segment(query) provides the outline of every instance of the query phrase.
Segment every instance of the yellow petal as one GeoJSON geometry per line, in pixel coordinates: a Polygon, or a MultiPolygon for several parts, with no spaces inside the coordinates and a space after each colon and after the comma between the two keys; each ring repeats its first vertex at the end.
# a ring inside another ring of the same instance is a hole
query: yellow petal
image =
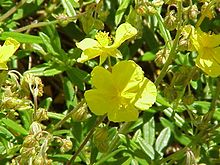
{"type": "Polygon", "coordinates": [[[0,70],[7,70],[8,68],[6,63],[0,63],[0,70]]]}
{"type": "Polygon", "coordinates": [[[82,42],[76,43],[76,46],[82,50],[87,50],[85,49],[96,47],[100,47],[100,44],[95,40],[90,38],[86,38],[81,41],[82,42]]]}
{"type": "Polygon", "coordinates": [[[119,90],[120,91],[124,91],[124,97],[126,97],[126,92],[128,97],[128,93],[135,93],[139,88],[139,84],[144,78],[144,74],[141,68],[135,62],[131,61],[122,61],[113,66],[112,71],[112,75],[116,85],[119,90]]]}
{"type": "Polygon", "coordinates": [[[220,45],[220,34],[216,35],[217,34],[209,34],[202,31],[200,30],[202,29],[198,29],[197,31],[198,37],[198,42],[204,47],[214,48],[220,45]]]}
{"type": "Polygon", "coordinates": [[[99,115],[104,115],[105,113],[113,111],[117,106],[113,103],[115,102],[111,102],[111,100],[104,94],[98,90],[96,89],[93,89],[86,91],[84,95],[87,103],[90,109],[94,114],[99,115]]]}
{"type": "Polygon", "coordinates": [[[123,109],[118,107],[118,108],[108,112],[108,117],[110,121],[117,122],[123,122],[136,121],[138,119],[138,115],[139,115],[138,111],[135,107],[131,106],[124,108],[123,109]]]}
{"type": "Polygon", "coordinates": [[[20,43],[15,40],[11,38],[7,38],[2,47],[0,47],[0,62],[5,62],[9,60],[9,59],[15,52],[18,48],[20,44],[20,43]]]}
{"type": "Polygon", "coordinates": [[[126,42],[126,40],[131,38],[137,34],[137,30],[131,25],[128,23],[124,23],[122,24],[117,28],[115,38],[114,44],[111,46],[116,48],[119,47],[125,40],[126,42]]]}
{"type": "Polygon", "coordinates": [[[216,77],[220,75],[220,65],[213,57],[213,56],[217,56],[219,55],[219,51],[218,53],[214,51],[212,50],[214,49],[206,49],[208,48],[204,49],[206,48],[202,49],[198,52],[199,54],[197,58],[196,59],[196,66],[203,70],[206,73],[210,76],[212,77],[216,77]]]}
{"type": "Polygon", "coordinates": [[[98,48],[89,48],[87,49],[82,52],[81,57],[77,59],[77,62],[83,63],[84,62],[94,58],[97,57],[103,53],[102,49],[98,48]]]}
{"type": "Polygon", "coordinates": [[[6,45],[4,46],[13,45],[14,48],[13,48],[15,52],[19,47],[20,45],[19,41],[18,43],[15,39],[8,37],[10,38],[7,38],[3,46],[6,45]]]}
{"type": "Polygon", "coordinates": [[[156,87],[153,82],[152,82],[146,78],[145,78],[143,82],[140,84],[140,88],[138,93],[137,94],[135,100],[134,98],[134,103],[135,107],[136,107],[141,110],[146,110],[153,105],[156,100],[157,92],[156,87]]]}
{"type": "Polygon", "coordinates": [[[96,66],[93,70],[91,74],[92,77],[91,78],[92,83],[96,88],[100,90],[104,90],[110,93],[114,92],[116,90],[114,84],[111,73],[107,70],[100,66],[96,66]]]}

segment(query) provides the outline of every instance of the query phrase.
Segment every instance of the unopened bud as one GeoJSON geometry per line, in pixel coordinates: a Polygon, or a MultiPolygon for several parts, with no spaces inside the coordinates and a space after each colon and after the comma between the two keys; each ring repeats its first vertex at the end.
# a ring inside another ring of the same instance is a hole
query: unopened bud
{"type": "Polygon", "coordinates": [[[62,153],[64,153],[70,150],[71,148],[72,150],[72,144],[71,140],[66,139],[62,139],[62,142],[63,144],[60,149],[62,153]]]}
{"type": "Polygon", "coordinates": [[[108,137],[108,130],[104,127],[102,128],[98,128],[95,132],[93,138],[94,143],[96,147],[97,147],[99,151],[103,153],[106,152],[107,152],[108,148],[109,148],[108,137]]]}
{"type": "Polygon", "coordinates": [[[170,51],[166,48],[163,48],[159,50],[156,54],[155,62],[158,67],[162,67],[165,63],[168,57],[170,51]]]}
{"type": "Polygon", "coordinates": [[[36,146],[38,143],[39,142],[35,139],[34,135],[29,135],[25,137],[24,141],[22,146],[26,147],[30,147],[28,148],[36,146]]]}
{"type": "Polygon", "coordinates": [[[36,112],[36,121],[41,122],[41,121],[48,120],[47,110],[44,108],[39,108],[36,112]]]}
{"type": "Polygon", "coordinates": [[[210,19],[208,20],[210,20],[215,17],[215,13],[216,15],[214,8],[216,7],[213,5],[210,7],[208,2],[205,2],[202,6],[201,10],[201,14],[204,15],[210,19]]]}
{"type": "Polygon", "coordinates": [[[137,12],[137,14],[142,15],[153,15],[157,13],[157,11],[155,7],[151,5],[148,5],[145,4],[138,6],[136,10],[137,12]]]}
{"type": "Polygon", "coordinates": [[[164,89],[164,94],[168,101],[171,102],[175,100],[178,96],[177,90],[173,87],[171,86],[169,86],[164,89]]]}
{"type": "Polygon", "coordinates": [[[35,122],[33,122],[30,127],[30,133],[28,134],[35,135],[42,131],[41,126],[39,123],[35,122]]]}
{"type": "Polygon", "coordinates": [[[20,151],[21,154],[21,158],[24,159],[30,159],[30,157],[33,157],[36,153],[35,147],[22,147],[20,151]]]}
{"type": "Polygon", "coordinates": [[[175,15],[175,11],[173,10],[171,11],[169,11],[166,16],[164,20],[164,24],[166,28],[170,31],[175,30],[177,26],[178,22],[177,17],[175,15]]]}
{"type": "Polygon", "coordinates": [[[183,104],[186,105],[191,105],[194,101],[195,98],[194,97],[192,94],[189,94],[183,98],[183,104]]]}
{"type": "Polygon", "coordinates": [[[199,9],[198,11],[197,5],[192,5],[189,9],[189,13],[188,14],[189,18],[193,20],[197,19],[198,13],[199,15],[199,9]]]}
{"type": "Polygon", "coordinates": [[[86,120],[89,116],[87,107],[86,103],[85,105],[84,103],[82,107],[78,109],[74,112],[73,113],[72,117],[74,121],[76,121],[80,122],[86,120]]]}

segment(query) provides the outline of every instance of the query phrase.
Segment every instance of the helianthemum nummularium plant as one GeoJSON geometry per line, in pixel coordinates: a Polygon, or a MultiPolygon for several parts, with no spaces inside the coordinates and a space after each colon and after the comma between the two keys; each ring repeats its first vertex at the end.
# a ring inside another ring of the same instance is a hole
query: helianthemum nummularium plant
{"type": "Polygon", "coordinates": [[[117,58],[122,58],[122,55],[118,48],[124,41],[131,38],[137,34],[137,30],[128,23],[124,23],[119,26],[116,31],[115,39],[113,44],[111,43],[111,39],[108,35],[108,33],[102,32],[98,32],[95,37],[97,39],[86,38],[80,42],[75,44],[77,47],[83,50],[83,51],[80,58],[76,61],[80,62],[84,62],[96,57],[100,56],[100,64],[101,64],[105,61],[108,56],[111,56],[117,58]]]}
{"type": "Polygon", "coordinates": [[[0,46],[0,70],[6,70],[8,69],[7,64],[7,62],[12,55],[13,55],[20,45],[17,41],[11,38],[7,38],[3,45],[4,46],[0,46]]]}

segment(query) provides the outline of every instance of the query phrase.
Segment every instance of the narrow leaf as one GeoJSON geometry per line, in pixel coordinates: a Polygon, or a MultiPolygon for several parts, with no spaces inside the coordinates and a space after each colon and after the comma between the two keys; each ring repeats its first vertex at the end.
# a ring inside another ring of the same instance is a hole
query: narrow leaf
{"type": "Polygon", "coordinates": [[[155,156],[155,153],[153,147],[147,143],[145,141],[143,138],[139,137],[138,140],[138,142],[143,151],[152,159],[150,160],[153,160],[155,156]]]}
{"type": "Polygon", "coordinates": [[[162,157],[163,153],[161,151],[167,146],[169,139],[171,135],[171,133],[170,128],[164,128],[160,133],[156,140],[155,147],[155,149],[162,157]]]}
{"type": "Polygon", "coordinates": [[[115,18],[115,22],[116,26],[119,25],[125,12],[128,7],[128,5],[129,5],[131,0],[126,0],[122,1],[122,2],[119,7],[118,10],[117,9],[115,16],[116,14],[115,18]]]}
{"type": "Polygon", "coordinates": [[[2,121],[6,126],[15,131],[18,133],[22,134],[23,135],[28,135],[28,131],[26,130],[20,125],[12,120],[7,118],[3,118],[2,121]]]}
{"type": "Polygon", "coordinates": [[[143,133],[144,139],[146,142],[147,143],[152,146],[154,144],[155,138],[155,124],[154,117],[152,117],[148,122],[143,125],[143,133]]]}
{"type": "Polygon", "coordinates": [[[43,43],[42,39],[38,36],[37,36],[26,34],[15,32],[4,32],[0,34],[0,40],[5,40],[9,37],[10,37],[18,41],[18,42],[25,43],[39,43],[37,44],[43,43]]]}

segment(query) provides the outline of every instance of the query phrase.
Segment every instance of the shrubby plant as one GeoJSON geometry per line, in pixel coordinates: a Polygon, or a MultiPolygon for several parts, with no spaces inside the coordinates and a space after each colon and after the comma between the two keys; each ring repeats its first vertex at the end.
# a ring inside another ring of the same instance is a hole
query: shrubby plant
{"type": "Polygon", "coordinates": [[[105,164],[143,164],[182,164],[186,165],[197,164],[219,164],[220,124],[219,100],[220,88],[219,71],[220,60],[219,55],[220,51],[219,18],[220,0],[214,0],[126,0],[122,1],[98,0],[77,1],[71,0],[52,1],[36,0],[22,0],[18,2],[11,0],[0,1],[1,12],[0,17],[1,38],[0,57],[0,159],[2,164],[40,164],[90,164],[94,165],[105,164]]]}

